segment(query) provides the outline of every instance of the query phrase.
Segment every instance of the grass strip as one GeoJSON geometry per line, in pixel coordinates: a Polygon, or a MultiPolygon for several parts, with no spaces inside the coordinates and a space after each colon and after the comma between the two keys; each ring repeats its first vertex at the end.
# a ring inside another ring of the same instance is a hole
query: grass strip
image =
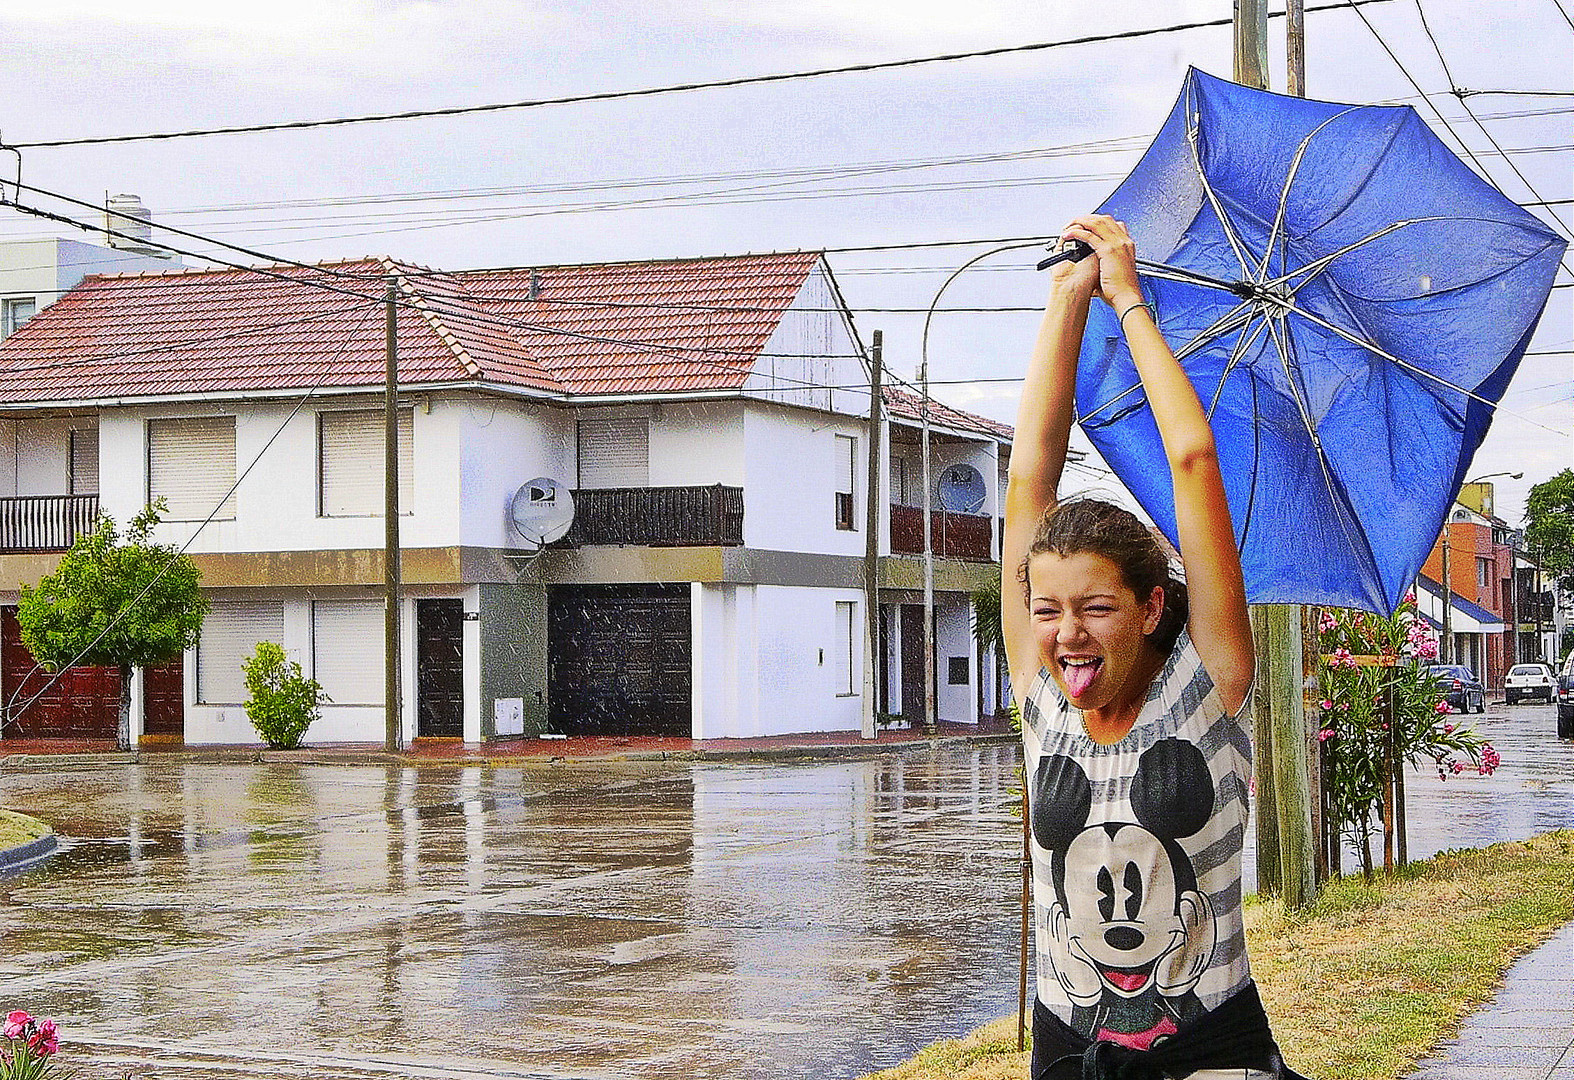
{"type": "Polygon", "coordinates": [[[0,850],[5,850],[29,843],[51,833],[52,829],[44,822],[23,814],[0,809],[0,850]]]}
{"type": "MultiPolygon", "coordinates": [[[[1316,1080],[1393,1080],[1406,1074],[1441,1041],[1457,1033],[1463,1019],[1492,997],[1509,965],[1574,918],[1574,830],[1558,830],[1525,841],[1444,853],[1368,883],[1356,876],[1329,883],[1313,907],[1291,914],[1276,902],[1248,899],[1246,929],[1253,972],[1287,1062],[1316,1080]]],[[[1027,1054],[1016,1052],[1016,1016],[989,1023],[963,1038],[935,1043],[901,1066],[872,1074],[865,1080],[1020,1080],[1027,1075],[1027,1054]]]]}

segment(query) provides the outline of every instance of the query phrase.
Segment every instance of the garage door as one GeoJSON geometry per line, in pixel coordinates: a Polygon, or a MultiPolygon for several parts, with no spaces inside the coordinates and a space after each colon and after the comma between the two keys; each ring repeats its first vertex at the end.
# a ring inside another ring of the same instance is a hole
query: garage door
{"type": "Polygon", "coordinates": [[[690,599],[688,584],[671,585],[563,586],[550,591],[548,628],[549,673],[549,725],[553,732],[574,735],[607,734],[687,737],[692,733],[690,599]]]}
{"type": "Polygon", "coordinates": [[[51,677],[34,663],[34,658],[22,643],[14,606],[0,607],[0,689],[6,706],[3,736],[14,738],[57,738],[115,740],[118,734],[120,687],[119,670],[109,667],[73,667],[51,683],[51,677]]]}

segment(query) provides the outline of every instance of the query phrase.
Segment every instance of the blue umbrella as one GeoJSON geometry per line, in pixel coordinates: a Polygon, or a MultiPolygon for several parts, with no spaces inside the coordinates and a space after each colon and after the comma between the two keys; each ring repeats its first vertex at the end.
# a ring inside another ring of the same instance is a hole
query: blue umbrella
{"type": "MultiPolygon", "coordinates": [[[[1099,210],[1127,223],[1142,256],[1143,287],[1163,334],[1187,371],[1213,424],[1251,602],[1314,603],[1392,613],[1412,584],[1536,327],[1566,242],[1471,171],[1436,138],[1411,107],[1346,106],[1250,89],[1192,70],[1164,126],[1135,168],[1099,210]]],[[[1089,438],[1160,528],[1175,541],[1173,494],[1158,434],[1113,312],[1097,304],[1084,340],[1077,386],[1078,418],[1089,438]]]]}

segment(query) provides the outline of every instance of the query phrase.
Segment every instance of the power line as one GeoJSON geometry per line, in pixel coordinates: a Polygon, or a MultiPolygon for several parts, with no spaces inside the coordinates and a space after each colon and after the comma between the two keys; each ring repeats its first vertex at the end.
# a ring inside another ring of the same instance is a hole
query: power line
{"type": "MultiPolygon", "coordinates": [[[[704,90],[766,84],[895,69],[1138,38],[1201,28],[1232,25],[1232,17],[1052,41],[896,60],[715,80],[692,82],[630,90],[597,92],[510,102],[319,119],[114,136],[85,137],[6,144],[7,149],[51,148],[306,129],[518,110],[581,103],[642,98],[704,90]]],[[[1342,3],[1305,8],[1308,13],[1335,10],[1359,4],[1379,3],[1387,0],[1346,0],[1342,3]]],[[[1283,13],[1273,12],[1269,17],[1281,17],[1283,13]]]]}

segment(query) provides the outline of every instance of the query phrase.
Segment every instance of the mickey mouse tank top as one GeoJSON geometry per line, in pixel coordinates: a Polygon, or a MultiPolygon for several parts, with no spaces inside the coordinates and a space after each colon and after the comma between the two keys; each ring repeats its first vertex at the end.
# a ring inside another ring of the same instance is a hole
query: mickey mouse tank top
{"type": "Polygon", "coordinates": [[[1100,746],[1087,735],[1080,710],[1066,701],[1050,672],[1041,668],[1021,703],[1031,822],[1037,991],[1043,1005],[1086,1037],[1145,1049],[1185,1021],[1220,1005],[1250,980],[1242,917],[1241,854],[1247,820],[1252,745],[1241,718],[1250,714],[1250,695],[1237,714],[1227,714],[1188,633],[1183,631],[1153,684],[1130,732],[1114,746],[1100,746]]]}

